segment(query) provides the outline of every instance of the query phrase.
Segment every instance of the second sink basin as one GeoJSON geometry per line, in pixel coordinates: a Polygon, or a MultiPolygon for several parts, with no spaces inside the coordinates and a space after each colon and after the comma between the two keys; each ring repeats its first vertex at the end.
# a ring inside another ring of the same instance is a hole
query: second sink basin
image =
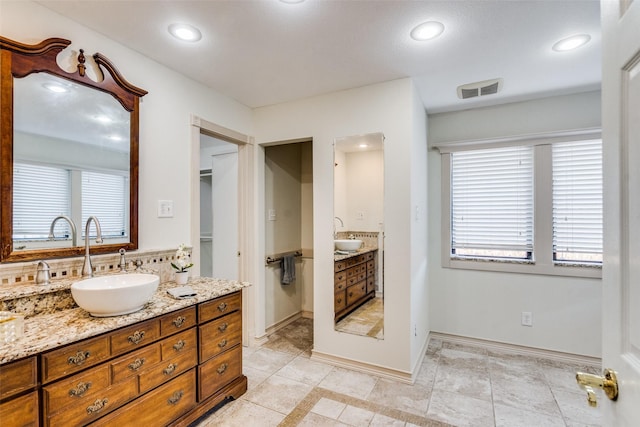
{"type": "Polygon", "coordinates": [[[358,250],[362,244],[362,240],[352,239],[344,239],[340,240],[334,240],[335,248],[338,250],[347,251],[352,252],[358,250]]]}
{"type": "Polygon", "coordinates": [[[71,286],[72,297],[80,307],[86,310],[92,315],[98,317],[104,317],[128,314],[140,310],[151,298],[157,290],[159,283],[159,276],[151,274],[135,273],[131,274],[116,274],[91,278],[75,282],[71,286]]]}

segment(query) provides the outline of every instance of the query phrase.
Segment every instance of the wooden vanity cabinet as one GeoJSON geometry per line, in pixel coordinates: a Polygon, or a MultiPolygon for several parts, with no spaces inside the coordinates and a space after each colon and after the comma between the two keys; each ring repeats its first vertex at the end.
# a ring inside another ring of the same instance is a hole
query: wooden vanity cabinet
{"type": "Polygon", "coordinates": [[[105,425],[187,425],[224,401],[237,398],[247,390],[247,379],[242,373],[242,302],[241,291],[224,296],[40,354],[0,366],[0,426],[64,426],[105,425]],[[42,384],[38,384],[38,366],[42,384]]]}
{"type": "Polygon", "coordinates": [[[354,256],[334,262],[334,313],[336,322],[353,311],[367,301],[375,296],[375,286],[377,249],[366,253],[354,256]]]}
{"type": "Polygon", "coordinates": [[[3,427],[26,426],[39,426],[39,405],[37,388],[37,365],[36,356],[23,359],[0,366],[0,423],[3,427]]]}

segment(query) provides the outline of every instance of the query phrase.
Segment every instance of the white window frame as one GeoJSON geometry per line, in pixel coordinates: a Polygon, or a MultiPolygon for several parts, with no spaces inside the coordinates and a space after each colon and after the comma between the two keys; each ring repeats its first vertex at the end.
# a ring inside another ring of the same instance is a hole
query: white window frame
{"type": "Polygon", "coordinates": [[[441,255],[442,267],[447,268],[560,276],[602,278],[602,266],[553,262],[552,185],[552,156],[551,143],[601,139],[601,129],[585,129],[572,131],[519,136],[486,140],[449,142],[436,145],[441,154],[441,255]],[[516,145],[534,145],[534,260],[517,260],[479,259],[475,258],[463,259],[451,256],[451,153],[476,149],[506,147],[516,145]]]}

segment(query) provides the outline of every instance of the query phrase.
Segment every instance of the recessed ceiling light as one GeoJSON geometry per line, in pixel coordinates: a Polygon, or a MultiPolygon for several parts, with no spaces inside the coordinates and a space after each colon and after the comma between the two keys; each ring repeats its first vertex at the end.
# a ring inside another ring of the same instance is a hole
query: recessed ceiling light
{"type": "Polygon", "coordinates": [[[168,27],[168,31],[175,37],[181,40],[190,42],[194,42],[199,41],[202,37],[201,32],[195,27],[191,25],[187,24],[176,24],[172,24],[168,27]]]}
{"type": "Polygon", "coordinates": [[[42,85],[44,86],[43,87],[52,92],[57,93],[63,93],[68,91],[68,89],[56,83],[46,83],[42,85]]]}
{"type": "Polygon", "coordinates": [[[437,21],[427,21],[415,27],[411,30],[410,36],[415,40],[420,41],[424,41],[429,40],[435,38],[439,36],[443,33],[444,29],[444,25],[437,21]]]}
{"type": "Polygon", "coordinates": [[[553,45],[552,48],[554,51],[561,52],[572,50],[584,45],[590,41],[591,37],[587,34],[579,34],[560,40],[553,45]]]}
{"type": "Polygon", "coordinates": [[[293,4],[301,3],[305,1],[306,0],[280,0],[282,3],[293,4]]]}
{"type": "Polygon", "coordinates": [[[367,148],[368,146],[368,144],[364,143],[360,143],[359,146],[361,148],[367,148]]]}

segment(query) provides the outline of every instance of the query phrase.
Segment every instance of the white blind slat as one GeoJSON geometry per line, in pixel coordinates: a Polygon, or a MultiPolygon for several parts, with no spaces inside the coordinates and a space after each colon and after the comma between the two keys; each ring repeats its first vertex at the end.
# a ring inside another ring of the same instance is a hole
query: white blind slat
{"type": "MultiPolygon", "coordinates": [[[[85,224],[89,216],[93,216],[97,217],[100,223],[103,237],[123,237],[127,235],[127,228],[125,210],[125,203],[126,185],[128,185],[128,181],[126,177],[120,175],[83,171],[82,174],[82,224],[85,224]]],[[[90,226],[90,237],[95,236],[95,228],[90,226]]],[[[84,237],[84,228],[82,231],[82,237],[84,237]]]]}

